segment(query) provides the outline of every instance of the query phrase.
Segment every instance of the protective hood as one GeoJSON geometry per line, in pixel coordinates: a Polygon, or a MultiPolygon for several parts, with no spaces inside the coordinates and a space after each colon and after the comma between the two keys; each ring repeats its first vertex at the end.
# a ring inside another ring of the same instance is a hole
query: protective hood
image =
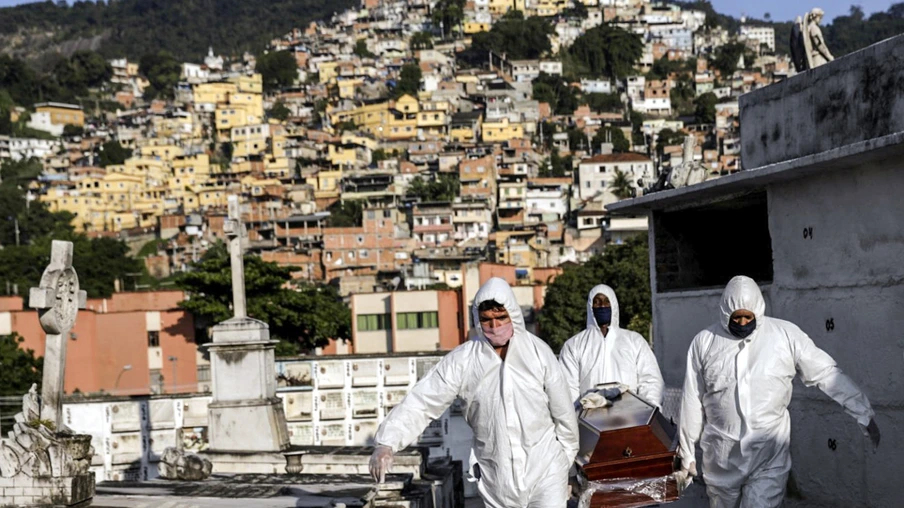
{"type": "Polygon", "coordinates": [[[587,315],[586,328],[592,330],[599,328],[593,315],[592,309],[592,305],[594,297],[599,294],[604,294],[609,300],[612,311],[612,317],[609,329],[615,329],[620,328],[619,323],[619,308],[617,299],[614,290],[610,287],[604,284],[600,284],[591,289],[587,301],[587,315]]]}
{"type": "Polygon", "coordinates": [[[762,326],[765,310],[765,302],[759,287],[753,279],[745,276],[736,276],[729,281],[723,293],[720,304],[720,319],[723,329],[731,335],[728,327],[731,314],[738,310],[747,310],[753,312],[756,318],[758,331],[762,326]]]}
{"type": "Polygon", "coordinates": [[[477,333],[475,340],[480,340],[487,341],[480,325],[478,308],[482,302],[490,300],[496,301],[504,306],[510,317],[513,324],[514,332],[513,338],[526,332],[525,324],[521,309],[516,300],[513,291],[507,282],[503,279],[494,277],[490,279],[480,288],[475,297],[472,307],[472,327],[477,333]]]}

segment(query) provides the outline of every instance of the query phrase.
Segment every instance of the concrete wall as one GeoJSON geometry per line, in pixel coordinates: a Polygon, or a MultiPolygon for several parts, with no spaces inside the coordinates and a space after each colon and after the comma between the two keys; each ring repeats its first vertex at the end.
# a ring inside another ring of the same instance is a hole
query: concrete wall
{"type": "Polygon", "coordinates": [[[744,169],[752,169],[825,151],[864,140],[873,139],[904,130],[904,95],[900,92],[904,83],[904,36],[898,36],[839,59],[831,63],[741,96],[740,101],[740,112],[744,127],[741,132],[741,158],[744,169]]]}
{"type": "MultiPolygon", "coordinates": [[[[772,240],[774,275],[772,283],[763,289],[769,315],[794,322],[838,362],[839,367],[860,386],[872,402],[883,437],[878,453],[872,454],[856,423],[835,403],[816,388],[805,388],[797,381],[791,406],[793,473],[798,487],[806,499],[822,506],[895,506],[904,496],[900,475],[904,464],[904,362],[904,341],[900,332],[904,305],[904,265],[900,261],[904,246],[904,207],[898,189],[904,188],[904,163],[899,156],[868,165],[851,161],[848,167],[811,177],[767,186],[769,230],[772,240]],[[834,439],[836,450],[827,446],[834,439]]],[[[687,349],[695,333],[716,321],[721,289],[654,293],[654,349],[667,386],[680,387],[683,382],[687,349]]]]}
{"type": "MultiPolygon", "coordinates": [[[[391,408],[399,403],[413,386],[442,358],[441,354],[428,355],[355,355],[339,359],[304,357],[277,361],[276,370],[279,375],[278,397],[282,399],[292,444],[302,446],[372,446],[374,433],[391,408]]],[[[208,449],[208,405],[212,397],[204,394],[182,394],[174,396],[69,400],[64,403],[65,423],[75,431],[91,435],[95,453],[91,466],[99,481],[147,480],[157,477],[157,464],[164,449],[176,443],[178,428],[182,431],[185,450],[196,452],[208,449]]],[[[463,462],[463,471],[467,470],[472,434],[459,409],[453,406],[423,433],[417,444],[430,448],[430,456],[450,456],[463,462]]],[[[466,484],[466,494],[476,495],[473,484],[466,484]]]]}

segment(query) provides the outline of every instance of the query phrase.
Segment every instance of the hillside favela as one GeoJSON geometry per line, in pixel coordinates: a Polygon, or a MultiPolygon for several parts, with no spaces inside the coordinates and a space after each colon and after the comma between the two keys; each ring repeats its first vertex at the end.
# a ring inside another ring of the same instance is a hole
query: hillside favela
{"type": "Polygon", "coordinates": [[[904,341],[900,328],[904,299],[904,4],[877,0],[861,6],[844,2],[581,0],[170,0],[0,1],[0,507],[188,507],[627,508],[653,506],[731,508],[904,507],[904,341]]]}

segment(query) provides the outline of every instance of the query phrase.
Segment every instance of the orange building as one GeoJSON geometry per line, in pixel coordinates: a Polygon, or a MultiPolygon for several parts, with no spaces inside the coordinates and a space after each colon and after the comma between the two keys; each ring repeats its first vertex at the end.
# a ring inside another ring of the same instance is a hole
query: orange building
{"type": "MultiPolygon", "coordinates": [[[[199,356],[192,315],[177,306],[185,297],[181,290],[132,293],[116,293],[111,298],[89,300],[86,309],[80,311],[68,339],[64,390],[68,393],[93,393],[102,392],[125,395],[209,391],[209,364],[199,356]]],[[[43,356],[45,337],[35,310],[25,308],[22,296],[0,297],[0,335],[17,333],[24,338],[23,349],[33,349],[37,356],[43,356]]]]}

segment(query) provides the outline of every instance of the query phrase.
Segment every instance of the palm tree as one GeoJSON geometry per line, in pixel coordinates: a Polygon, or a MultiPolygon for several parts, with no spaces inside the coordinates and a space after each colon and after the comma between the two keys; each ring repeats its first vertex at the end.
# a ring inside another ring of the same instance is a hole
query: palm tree
{"type": "Polygon", "coordinates": [[[614,177],[610,183],[610,188],[613,195],[620,199],[626,199],[635,196],[635,189],[627,173],[623,172],[620,170],[616,169],[614,177]]]}

